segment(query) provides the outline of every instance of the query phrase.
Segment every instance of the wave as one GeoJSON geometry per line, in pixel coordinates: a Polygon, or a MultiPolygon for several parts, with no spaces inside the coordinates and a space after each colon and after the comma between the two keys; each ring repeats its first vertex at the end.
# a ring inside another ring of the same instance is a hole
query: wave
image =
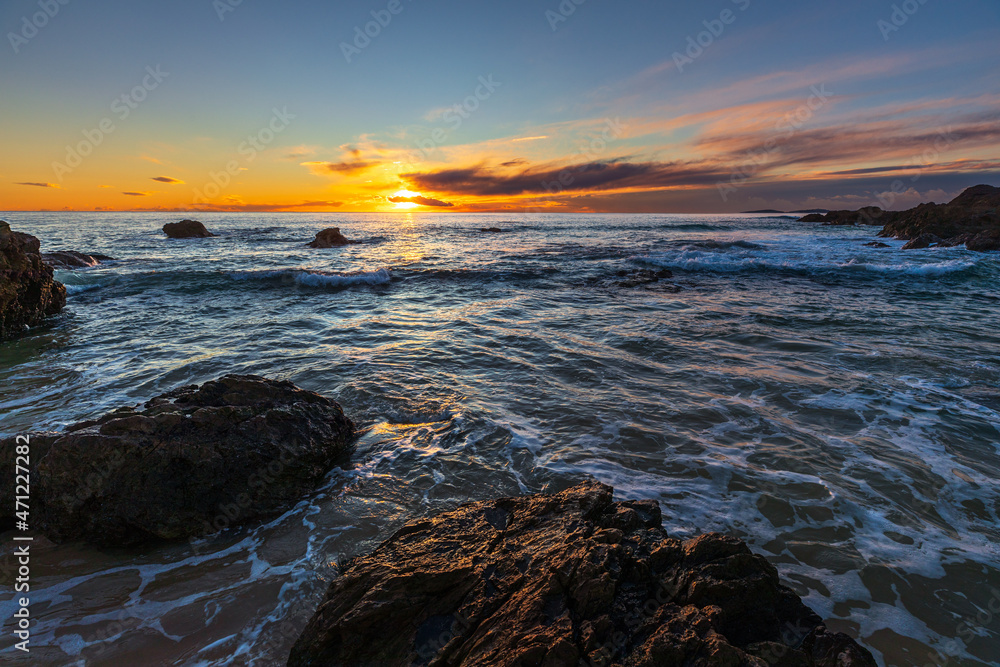
{"type": "Polygon", "coordinates": [[[929,263],[908,262],[888,264],[870,263],[853,259],[844,262],[811,260],[774,253],[774,258],[688,250],[669,255],[664,253],[632,257],[632,261],[662,268],[719,273],[787,272],[811,274],[816,273],[835,273],[847,271],[858,271],[889,275],[906,275],[918,277],[935,277],[961,274],[976,268],[978,263],[972,259],[958,259],[929,263]]]}
{"type": "Polygon", "coordinates": [[[351,273],[336,273],[298,269],[265,270],[249,271],[238,271],[227,274],[235,280],[244,281],[249,280],[274,281],[308,287],[339,288],[361,285],[379,285],[386,284],[392,281],[392,275],[388,269],[383,268],[373,271],[362,271],[351,273]]]}

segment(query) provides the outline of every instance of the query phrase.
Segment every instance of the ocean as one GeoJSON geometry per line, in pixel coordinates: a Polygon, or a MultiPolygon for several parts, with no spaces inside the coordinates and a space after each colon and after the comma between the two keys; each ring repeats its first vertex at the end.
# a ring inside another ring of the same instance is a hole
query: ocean
{"type": "MultiPolygon", "coordinates": [[[[1000,255],[955,248],[901,251],[902,241],[872,249],[877,227],[825,227],[769,215],[369,214],[205,214],[198,217],[218,238],[169,241],[159,228],[184,216],[172,213],[0,213],[13,229],[38,236],[44,249],[109,254],[118,260],[90,269],[55,273],[70,291],[65,313],[0,349],[0,435],[58,429],[179,387],[236,372],[285,379],[339,401],[361,430],[351,468],[333,470],[318,489],[282,515],[196,541],[135,551],[101,551],[83,544],[35,544],[33,560],[33,665],[281,665],[343,559],[367,552],[409,520],[475,500],[564,488],[588,476],[615,486],[617,499],[656,499],[662,504],[665,529],[681,539],[716,530],[744,538],[836,630],[856,636],[885,665],[990,665],[1000,660],[1000,255]],[[304,247],[317,231],[334,225],[361,244],[328,251],[304,247]],[[622,288],[618,271],[670,269],[674,278],[645,286],[622,288]]],[[[0,614],[9,619],[14,602],[3,599],[0,614]]]]}

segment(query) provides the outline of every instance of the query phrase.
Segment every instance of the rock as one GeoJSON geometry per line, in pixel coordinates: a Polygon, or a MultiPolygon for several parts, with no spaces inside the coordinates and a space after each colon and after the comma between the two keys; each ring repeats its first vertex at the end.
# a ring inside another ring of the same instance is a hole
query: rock
{"type": "Polygon", "coordinates": [[[874,667],[872,655],[846,635],[831,633],[794,592],[780,583],[776,569],[736,538],[711,533],[685,542],[669,537],[661,526],[660,506],[654,501],[612,502],[613,489],[597,482],[586,482],[555,495],[536,495],[475,503],[435,517],[412,520],[367,556],[348,561],[291,651],[289,667],[367,665],[544,666],[609,665],[636,667],[683,665],[874,667]]]}
{"type": "Polygon", "coordinates": [[[200,222],[192,220],[184,220],[177,223],[167,223],[163,228],[164,233],[170,238],[175,239],[202,238],[207,238],[217,236],[208,231],[204,225],[200,222]]]}
{"type": "Polygon", "coordinates": [[[506,233],[510,230],[505,230],[501,228],[497,227],[490,227],[488,228],[483,228],[480,230],[484,233],[506,233]]]}
{"type": "Polygon", "coordinates": [[[890,248],[890,245],[882,242],[874,241],[869,243],[864,244],[865,247],[880,248],[890,248]]]}
{"type": "MultiPolygon", "coordinates": [[[[283,509],[314,489],[316,484],[349,453],[354,426],[337,403],[317,394],[299,389],[292,384],[250,376],[230,375],[198,387],[183,387],[151,400],[142,408],[121,408],[96,420],[75,424],[62,433],[41,433],[31,435],[32,495],[32,526],[56,542],[81,539],[105,546],[127,546],[147,542],[203,536],[283,509]]],[[[14,505],[11,484],[0,486],[0,523],[10,526],[14,505]]],[[[0,462],[13,471],[15,440],[0,440],[0,462]]]]}
{"type": "Polygon", "coordinates": [[[98,265],[103,262],[110,261],[115,261],[113,257],[97,254],[86,254],[74,251],[61,251],[57,252],[45,253],[41,255],[44,262],[53,268],[67,270],[82,268],[90,268],[98,265]]]}
{"type": "Polygon", "coordinates": [[[351,241],[342,235],[339,228],[329,228],[322,231],[317,234],[314,241],[308,244],[309,247],[323,249],[361,243],[357,241],[351,241]]]}
{"type": "Polygon", "coordinates": [[[38,325],[47,317],[58,313],[66,304],[66,288],[53,279],[53,269],[45,265],[40,254],[40,243],[36,237],[12,231],[6,222],[0,220],[0,340],[8,339],[21,333],[25,328],[38,325]]]}
{"type": "Polygon", "coordinates": [[[632,288],[645,285],[657,283],[661,280],[669,279],[673,277],[673,273],[667,269],[663,269],[656,271],[644,269],[638,270],[622,270],[617,272],[617,277],[626,279],[617,282],[617,286],[625,288],[632,288]]]}
{"type": "Polygon", "coordinates": [[[948,204],[927,203],[906,211],[886,213],[885,225],[879,236],[911,241],[903,249],[924,248],[933,243],[947,247],[965,245],[969,250],[982,251],[1000,251],[1000,188],[987,185],[980,185],[968,189],[948,204]]]}
{"type": "Polygon", "coordinates": [[[923,234],[904,245],[902,250],[923,249],[940,244],[942,240],[934,234],[923,234]]]}
{"type": "Polygon", "coordinates": [[[885,213],[880,207],[866,207],[856,211],[841,210],[837,211],[831,211],[825,214],[814,214],[806,215],[798,221],[803,222],[813,222],[822,223],[828,226],[844,226],[862,224],[882,224],[877,221],[885,213]]]}

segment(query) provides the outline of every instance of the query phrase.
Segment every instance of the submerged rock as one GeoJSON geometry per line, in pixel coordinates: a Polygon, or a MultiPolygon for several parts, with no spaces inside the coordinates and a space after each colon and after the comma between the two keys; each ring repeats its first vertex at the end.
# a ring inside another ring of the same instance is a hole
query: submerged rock
{"type": "Polygon", "coordinates": [[[411,521],[369,555],[348,562],[292,650],[288,663],[291,667],[357,665],[541,666],[616,665],[635,667],[679,665],[874,667],[873,656],[846,635],[831,633],[794,592],[780,583],[776,569],[737,539],[713,533],[685,542],[670,538],[662,528],[660,510],[656,501],[612,502],[612,488],[589,481],[555,495],[536,495],[470,504],[436,517],[411,521]]]}
{"type": "Polygon", "coordinates": [[[74,251],[59,251],[57,252],[45,253],[41,255],[44,262],[53,268],[67,270],[82,268],[90,268],[107,261],[114,261],[114,257],[98,254],[87,254],[74,251]]]}
{"type": "Polygon", "coordinates": [[[360,242],[350,240],[343,236],[339,228],[328,228],[318,233],[313,241],[307,245],[310,247],[322,249],[349,245],[354,244],[359,244],[360,242]]]}
{"type": "Polygon", "coordinates": [[[665,269],[655,271],[647,269],[641,269],[637,270],[622,270],[617,272],[617,276],[624,279],[617,283],[618,287],[631,288],[656,283],[673,277],[672,271],[665,269]]]}
{"type": "Polygon", "coordinates": [[[40,254],[40,245],[37,237],[12,231],[7,222],[0,221],[0,340],[8,339],[20,333],[26,328],[40,324],[46,317],[57,314],[66,304],[66,288],[53,279],[53,268],[45,265],[40,254]]]}
{"type": "MultiPolygon", "coordinates": [[[[31,435],[32,497],[32,526],[57,542],[81,539],[108,546],[126,546],[144,542],[201,536],[280,510],[312,490],[325,475],[348,455],[354,426],[336,402],[293,385],[252,376],[230,375],[203,385],[180,388],[148,401],[143,408],[121,408],[96,420],[75,424],[62,433],[43,433],[31,435]]],[[[6,483],[0,492],[0,522],[9,526],[13,519],[13,489],[6,483]]],[[[0,463],[13,471],[15,439],[0,440],[0,463]]]]}
{"type": "Polygon", "coordinates": [[[207,238],[217,236],[206,229],[202,222],[191,220],[184,220],[177,223],[166,223],[162,229],[169,238],[176,239],[199,238],[207,238]]]}
{"type": "Polygon", "coordinates": [[[482,228],[480,232],[487,233],[506,233],[509,231],[498,227],[489,227],[487,228],[482,228]]]}
{"type": "Polygon", "coordinates": [[[890,248],[890,245],[882,242],[875,241],[864,244],[865,247],[880,248],[890,248]]]}

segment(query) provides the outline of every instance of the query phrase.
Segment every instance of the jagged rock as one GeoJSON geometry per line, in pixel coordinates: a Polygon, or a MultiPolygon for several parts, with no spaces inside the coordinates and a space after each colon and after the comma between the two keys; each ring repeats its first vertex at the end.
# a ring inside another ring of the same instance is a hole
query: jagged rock
{"type": "MultiPolygon", "coordinates": [[[[304,391],[287,382],[278,382],[252,376],[231,375],[206,384],[181,388],[152,399],[142,408],[121,408],[96,420],[75,424],[62,433],[31,434],[32,500],[32,526],[57,542],[82,539],[102,545],[120,546],[201,536],[281,510],[312,490],[321,478],[348,455],[354,426],[337,403],[315,393],[304,391]]],[[[14,506],[11,483],[0,486],[0,529],[11,526],[14,506]]],[[[0,441],[0,463],[13,472],[16,441],[12,438],[0,441]]]]}
{"type": "Polygon", "coordinates": [[[98,265],[103,262],[110,261],[114,261],[114,257],[98,254],[87,254],[74,251],[59,251],[57,252],[45,253],[41,255],[44,262],[53,268],[67,270],[82,268],[90,268],[98,265]]]}
{"type": "Polygon", "coordinates": [[[217,236],[206,229],[202,222],[191,220],[184,220],[177,223],[166,223],[162,229],[169,238],[176,239],[201,238],[207,238],[217,236]]]}
{"type": "Polygon", "coordinates": [[[66,304],[66,288],[53,279],[53,269],[45,265],[40,255],[40,243],[35,236],[11,231],[8,222],[0,221],[0,341],[21,333],[26,328],[40,324],[46,317],[57,314],[66,304]]]}
{"type": "Polygon", "coordinates": [[[308,244],[309,247],[323,249],[343,246],[355,244],[360,244],[360,242],[350,240],[343,236],[339,228],[329,228],[318,232],[313,242],[308,244]]]}
{"type": "Polygon", "coordinates": [[[830,632],[794,592],[781,584],[775,568],[739,540],[714,533],[684,542],[670,538],[662,528],[660,510],[655,501],[612,502],[612,488],[588,481],[556,495],[536,495],[470,504],[436,517],[411,521],[367,556],[349,560],[293,648],[288,663],[290,667],[323,666],[564,666],[588,665],[646,667],[675,665],[724,666],[875,667],[873,656],[847,636],[830,632]]]}
{"type": "Polygon", "coordinates": [[[885,225],[879,236],[915,241],[906,245],[903,249],[924,248],[933,243],[946,247],[965,245],[969,250],[982,251],[1000,251],[1000,188],[987,185],[980,185],[968,189],[948,204],[922,204],[915,208],[906,211],[886,213],[885,225]]]}
{"type": "Polygon", "coordinates": [[[813,222],[822,223],[828,226],[845,226],[861,224],[881,224],[878,220],[885,213],[880,207],[866,207],[856,211],[841,210],[835,211],[831,211],[825,214],[814,214],[806,215],[798,221],[803,222],[813,222]]]}

